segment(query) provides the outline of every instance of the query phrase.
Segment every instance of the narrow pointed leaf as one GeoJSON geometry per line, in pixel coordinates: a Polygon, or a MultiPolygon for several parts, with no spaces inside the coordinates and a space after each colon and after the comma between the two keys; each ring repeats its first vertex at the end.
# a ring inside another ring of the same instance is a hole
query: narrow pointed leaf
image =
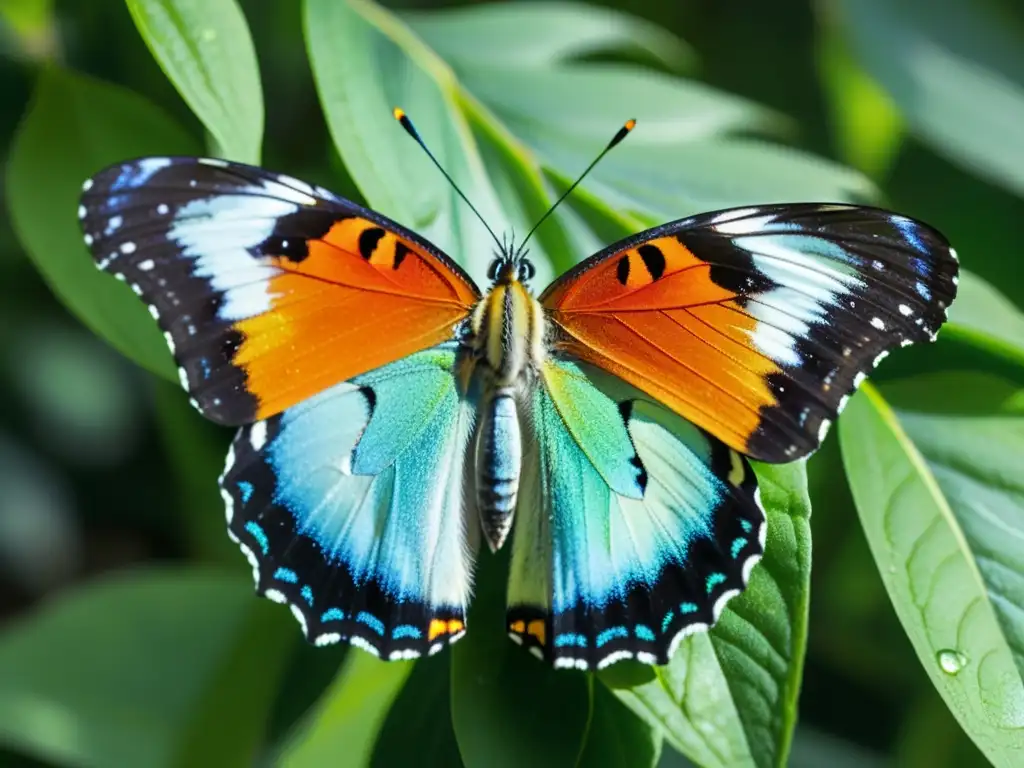
{"type": "Polygon", "coordinates": [[[236,161],[259,164],[264,121],[263,100],[255,51],[245,18],[236,0],[126,0],[137,28],[159,64],[187,103],[215,140],[217,153],[236,161]]]}

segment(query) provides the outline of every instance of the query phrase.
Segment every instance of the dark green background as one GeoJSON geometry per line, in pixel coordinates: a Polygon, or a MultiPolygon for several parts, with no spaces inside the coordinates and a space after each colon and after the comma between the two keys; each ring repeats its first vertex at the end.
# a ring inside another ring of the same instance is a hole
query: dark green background
{"type": "MultiPolygon", "coordinates": [[[[4,216],[0,221],[0,631],[39,603],[97,574],[185,562],[232,563],[244,577],[246,570],[222,532],[222,510],[213,486],[230,435],[195,418],[178,390],[135,367],[82,327],[46,287],[4,216]]],[[[891,114],[883,107],[852,128],[843,111],[863,74],[850,56],[851,31],[835,21],[832,3],[742,0],[607,2],[646,18],[684,39],[694,52],[687,76],[769,107],[791,119],[777,141],[864,171],[880,187],[885,205],[935,224],[955,243],[967,267],[993,284],[1019,308],[1024,305],[1020,247],[1024,233],[1024,191],[915,135],[887,128],[891,114]]],[[[926,675],[897,620],[867,545],[844,478],[835,436],[810,463],[814,552],[808,649],[792,766],[967,766],[988,764],[951,716],[926,675]]],[[[155,63],[123,4],[116,0],[58,1],[40,25],[16,31],[0,17],[0,158],[5,158],[40,73],[49,62],[131,89],[156,102],[190,132],[193,151],[200,152],[203,129],[155,63]]],[[[361,199],[331,145],[307,60],[298,2],[242,1],[259,57],[266,113],[263,163],[361,199]]],[[[209,598],[172,616],[160,610],[146,626],[114,624],[86,633],[102,659],[106,636],[136,632],[138,644],[202,645],[206,617],[233,611],[261,638],[291,644],[298,635],[275,607],[246,612],[211,586],[209,598]]],[[[258,650],[233,649],[233,665],[271,686],[284,682],[264,732],[272,739],[284,733],[333,676],[343,651],[314,652],[295,643],[284,669],[266,668],[258,650]]],[[[388,715],[386,733],[423,735],[422,752],[444,765],[458,753],[452,732],[436,726],[430,710],[446,699],[449,663],[446,654],[416,667],[411,685],[388,715]]],[[[1024,52],[1024,11],[1014,2],[964,3],[994,16],[1024,52]]],[[[930,368],[935,357],[914,349],[879,374],[884,381],[930,368]]],[[[208,705],[181,716],[225,721],[227,731],[250,716],[208,705]]],[[[31,746],[0,745],[0,765],[36,765],[31,746]]],[[[624,722],[618,701],[600,687],[594,713],[605,722],[624,722]]],[[[902,39],[868,20],[860,33],[897,52],[902,39]]],[[[383,742],[373,758],[374,765],[402,764],[404,744],[383,742]]],[[[978,367],[1021,381],[1019,367],[987,358],[978,367]]],[[[988,53],[965,30],[963,56],[984,64],[988,53]]],[[[161,696],[159,675],[138,682],[140,701],[161,696]]],[[[624,117],[631,116],[629,93],[608,92],[606,98],[624,117]]],[[[199,750],[216,766],[218,751],[233,747],[212,742],[199,750]]],[[[1024,100],[1024,70],[1009,62],[1019,97],[1024,100]]],[[[387,7],[437,7],[448,3],[388,2],[387,7]]],[[[73,635],[95,618],[84,614],[65,630],[73,635]]],[[[682,765],[684,760],[666,747],[661,765],[682,765]]],[[[949,356],[977,354],[951,343],[943,349],[949,356]]],[[[924,12],[920,3],[904,2],[907,13],[924,12]]],[[[641,53],[624,57],[651,64],[641,53]]],[[[622,765],[646,763],[641,754],[622,765]]],[[[1024,180],[1024,167],[1009,170],[1024,180]]]]}

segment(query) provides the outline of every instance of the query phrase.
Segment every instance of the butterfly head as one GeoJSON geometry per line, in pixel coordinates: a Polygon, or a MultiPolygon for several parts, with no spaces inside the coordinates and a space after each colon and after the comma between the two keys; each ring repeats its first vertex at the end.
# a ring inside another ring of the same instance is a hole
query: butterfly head
{"type": "Polygon", "coordinates": [[[535,266],[530,262],[525,253],[514,251],[510,249],[503,249],[492,261],[488,269],[488,278],[496,285],[513,283],[511,282],[527,283],[535,276],[535,266]]]}

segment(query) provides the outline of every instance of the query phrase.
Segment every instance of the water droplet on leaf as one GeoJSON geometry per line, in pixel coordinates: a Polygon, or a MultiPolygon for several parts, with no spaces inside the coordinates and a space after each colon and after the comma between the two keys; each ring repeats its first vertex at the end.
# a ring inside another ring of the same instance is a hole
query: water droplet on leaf
{"type": "Polygon", "coordinates": [[[936,656],[940,667],[945,674],[954,675],[959,673],[968,661],[967,657],[958,651],[950,649],[945,649],[938,652],[936,656]]]}

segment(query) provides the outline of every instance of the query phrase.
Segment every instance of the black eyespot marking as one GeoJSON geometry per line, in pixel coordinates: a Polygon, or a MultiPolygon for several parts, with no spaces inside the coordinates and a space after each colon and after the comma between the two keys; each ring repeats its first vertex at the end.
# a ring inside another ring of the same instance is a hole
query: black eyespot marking
{"type": "Polygon", "coordinates": [[[618,261],[617,272],[617,279],[622,285],[626,285],[629,278],[630,268],[629,257],[627,253],[618,261]]]}
{"type": "Polygon", "coordinates": [[[397,270],[408,253],[410,253],[410,249],[403,243],[398,240],[395,245],[395,252],[394,256],[393,269],[397,270]]]}
{"type": "Polygon", "coordinates": [[[365,229],[359,236],[358,241],[358,246],[361,256],[369,262],[379,242],[384,237],[385,232],[382,228],[376,227],[365,229]]]}
{"type": "Polygon", "coordinates": [[[652,281],[658,280],[664,273],[666,266],[666,260],[660,249],[656,246],[649,244],[645,244],[638,247],[638,252],[642,259],[651,277],[652,281]]]}

